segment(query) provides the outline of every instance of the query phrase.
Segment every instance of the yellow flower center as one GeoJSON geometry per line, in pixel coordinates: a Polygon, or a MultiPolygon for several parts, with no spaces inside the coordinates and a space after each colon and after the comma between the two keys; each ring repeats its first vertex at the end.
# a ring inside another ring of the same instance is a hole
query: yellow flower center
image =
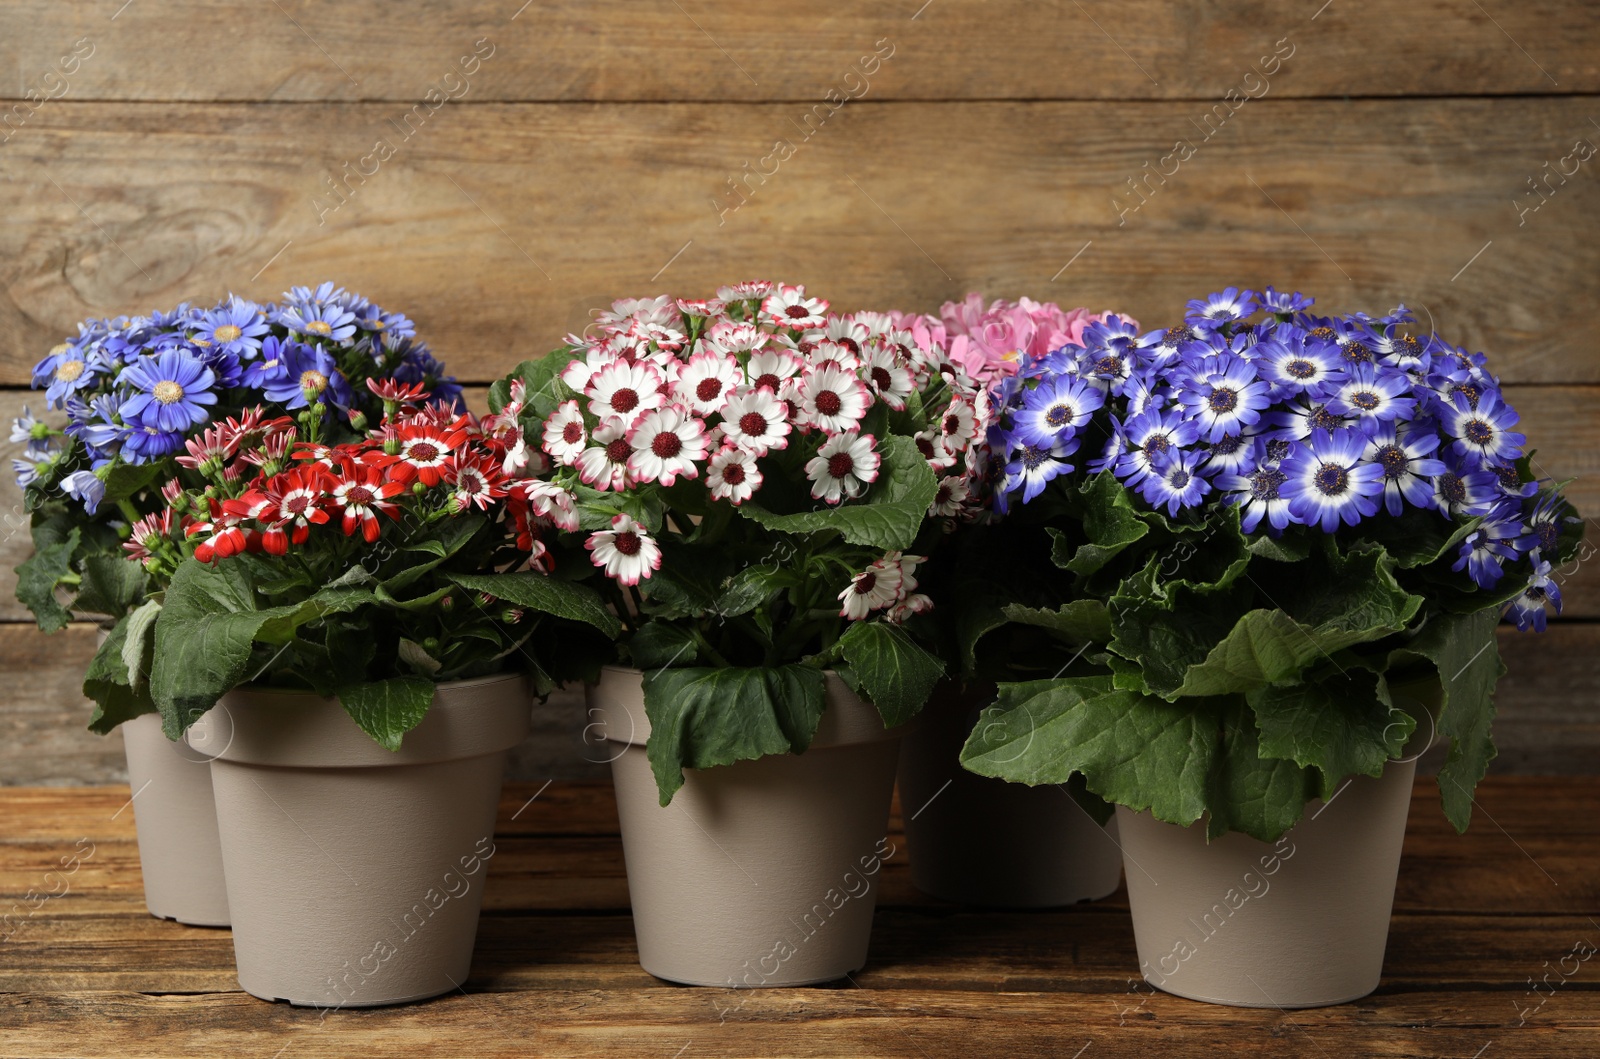
{"type": "Polygon", "coordinates": [[[185,392],[182,386],[175,381],[163,380],[156,383],[152,392],[154,397],[163,404],[170,405],[182,399],[185,392]]]}
{"type": "Polygon", "coordinates": [[[332,326],[325,321],[319,320],[313,320],[306,323],[306,331],[313,333],[324,335],[330,335],[332,331],[332,326]]]}
{"type": "Polygon", "coordinates": [[[54,373],[55,380],[62,382],[73,382],[82,375],[85,368],[85,362],[77,360],[67,360],[60,363],[54,373]]]}
{"type": "Polygon", "coordinates": [[[191,340],[194,345],[203,348],[210,348],[213,344],[211,341],[200,336],[194,336],[191,340]]]}
{"type": "Polygon", "coordinates": [[[312,393],[320,393],[328,386],[328,378],[323,374],[315,370],[307,370],[300,375],[300,385],[302,390],[312,393]]]}
{"type": "Polygon", "coordinates": [[[60,343],[54,347],[49,351],[49,355],[54,356],[65,352],[70,348],[68,344],[64,343],[60,343]]]}
{"type": "Polygon", "coordinates": [[[242,331],[238,326],[231,324],[227,324],[217,327],[214,331],[214,337],[217,342],[226,343],[234,341],[241,337],[242,331]]]}

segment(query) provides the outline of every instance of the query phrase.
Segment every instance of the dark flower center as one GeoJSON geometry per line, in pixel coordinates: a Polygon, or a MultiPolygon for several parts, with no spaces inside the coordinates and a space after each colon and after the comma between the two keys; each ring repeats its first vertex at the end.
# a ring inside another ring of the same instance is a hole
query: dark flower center
{"type": "Polygon", "coordinates": [[[1467,440],[1476,445],[1486,445],[1492,441],[1494,437],[1493,427],[1487,422],[1481,419],[1472,419],[1465,427],[1464,434],[1467,440]]]}
{"type": "Polygon", "coordinates": [[[1071,422],[1075,414],[1073,409],[1070,405],[1063,403],[1052,406],[1046,413],[1046,422],[1051,426],[1058,429],[1067,425],[1071,422]]]}
{"type": "Polygon", "coordinates": [[[620,438],[609,443],[605,450],[606,459],[611,463],[620,464],[626,463],[630,456],[632,451],[631,447],[625,439],[620,438]]]}
{"type": "Polygon", "coordinates": [[[1546,599],[1547,595],[1546,589],[1541,586],[1529,586],[1524,592],[1525,597],[1532,603],[1543,605],[1546,599]]]}
{"type": "Polygon", "coordinates": [[[1509,492],[1519,492],[1523,484],[1520,474],[1514,465],[1503,465],[1492,468],[1497,476],[1503,489],[1509,492]]]}
{"type": "Polygon", "coordinates": [[[723,392],[722,380],[715,378],[705,378],[697,385],[695,393],[698,400],[702,402],[710,402],[716,400],[723,392]]]}
{"type": "Polygon", "coordinates": [[[1308,333],[1309,337],[1324,341],[1334,341],[1337,337],[1337,333],[1331,328],[1325,325],[1311,329],[1308,333]]]}
{"type": "Polygon", "coordinates": [[[1438,491],[1447,504],[1454,505],[1462,503],[1466,498],[1466,489],[1465,484],[1461,477],[1453,472],[1447,472],[1436,479],[1438,491]]]}
{"type": "Polygon", "coordinates": [[[1274,461],[1280,461],[1287,456],[1291,448],[1291,443],[1282,439],[1274,439],[1268,441],[1266,448],[1267,459],[1274,461]]]}
{"type": "Polygon", "coordinates": [[[755,383],[756,389],[767,388],[775,393],[780,389],[781,381],[777,375],[769,372],[758,377],[755,383]]]}
{"type": "Polygon", "coordinates": [[[615,412],[626,413],[635,409],[640,403],[639,395],[634,389],[623,387],[613,393],[610,404],[615,412]]]}
{"type": "Polygon", "coordinates": [[[677,456],[683,448],[682,440],[675,432],[665,431],[656,435],[651,444],[651,451],[657,456],[665,459],[677,456]]]}
{"type": "Polygon", "coordinates": [[[375,498],[371,490],[364,486],[357,485],[350,488],[345,495],[346,503],[352,505],[367,505],[375,498]]]}
{"type": "Polygon", "coordinates": [[[1308,425],[1314,429],[1322,429],[1331,432],[1340,428],[1343,424],[1342,418],[1328,410],[1325,405],[1319,405],[1308,415],[1308,425]]]}
{"type": "Polygon", "coordinates": [[[757,412],[748,412],[741,416],[738,422],[738,428],[744,435],[759,436],[765,434],[767,430],[767,420],[757,412]]]}
{"type": "Polygon", "coordinates": [[[725,483],[736,486],[743,483],[746,478],[746,471],[741,463],[730,463],[722,470],[722,477],[725,483]]]}
{"type": "Polygon", "coordinates": [[[1210,446],[1210,451],[1216,455],[1231,455],[1239,449],[1242,443],[1242,438],[1238,436],[1227,436],[1210,446]]]}
{"type": "Polygon", "coordinates": [[[1315,377],[1318,373],[1318,366],[1311,361],[1303,358],[1297,358],[1288,362],[1285,366],[1286,373],[1293,378],[1302,380],[1315,377]]]}
{"type": "Polygon", "coordinates": [[[1147,451],[1155,453],[1165,453],[1171,448],[1170,436],[1163,432],[1158,432],[1150,435],[1145,441],[1143,446],[1147,451]]]}
{"type": "Polygon", "coordinates": [[[476,473],[463,474],[457,484],[458,490],[470,496],[481,493],[485,487],[485,481],[476,473]]]}
{"type": "Polygon", "coordinates": [[[1350,403],[1361,410],[1370,412],[1380,407],[1381,399],[1379,395],[1371,391],[1360,391],[1351,396],[1350,403]]]}
{"type": "Polygon", "coordinates": [[[1326,496],[1338,496],[1345,492],[1348,486],[1348,473],[1341,465],[1324,463],[1319,468],[1314,479],[1317,488],[1326,496]]]}
{"type": "Polygon", "coordinates": [[[1186,488],[1191,479],[1190,473],[1182,468],[1177,468],[1170,475],[1168,479],[1169,485],[1173,488],[1179,490],[1186,488]]]}
{"type": "Polygon", "coordinates": [[[811,311],[802,305],[790,305],[785,310],[785,315],[791,319],[800,319],[810,317],[811,311]]]}
{"type": "Polygon", "coordinates": [[[1401,335],[1395,339],[1396,355],[1403,359],[1417,359],[1422,356],[1422,343],[1414,335],[1401,335]]]}
{"type": "Polygon", "coordinates": [[[615,535],[613,543],[616,549],[625,556],[636,556],[641,550],[642,543],[638,534],[632,531],[622,531],[615,535]]]}
{"type": "Polygon", "coordinates": [[[1120,374],[1122,367],[1121,357],[1113,353],[1108,353],[1095,361],[1095,369],[1098,374],[1109,376],[1114,376],[1120,374]]]}
{"type": "Polygon", "coordinates": [[[310,497],[296,494],[285,499],[284,508],[291,514],[297,516],[303,514],[310,504],[310,497]]]}
{"type": "Polygon", "coordinates": [[[1252,487],[1251,491],[1253,499],[1264,500],[1279,500],[1279,486],[1287,480],[1287,476],[1281,471],[1269,468],[1257,472],[1251,476],[1252,487]]]}
{"type": "Polygon", "coordinates": [[[1377,452],[1377,461],[1382,467],[1386,477],[1398,479],[1406,473],[1409,467],[1409,458],[1402,448],[1397,445],[1386,445],[1377,452]]]}
{"type": "Polygon", "coordinates": [[[920,453],[927,459],[933,459],[935,455],[934,447],[930,439],[923,437],[917,437],[915,442],[920,453]]]}
{"type": "Polygon", "coordinates": [[[1208,406],[1214,413],[1226,413],[1232,411],[1237,406],[1238,400],[1237,392],[1233,388],[1214,388],[1208,399],[1208,406]]]}
{"type": "Polygon", "coordinates": [[[935,505],[942,506],[950,502],[951,496],[951,490],[948,484],[941,483],[936,491],[935,505]]]}
{"type": "Polygon", "coordinates": [[[828,474],[834,478],[843,478],[854,470],[854,459],[848,452],[839,452],[830,457],[827,462],[828,474]]]}
{"type": "Polygon", "coordinates": [[[1464,383],[1453,387],[1452,394],[1459,393],[1466,395],[1470,407],[1476,409],[1480,394],[1479,390],[1475,385],[1464,383]]]}
{"type": "Polygon", "coordinates": [[[1176,347],[1179,343],[1192,339],[1193,335],[1187,326],[1176,326],[1166,330],[1162,344],[1176,347]]]}
{"type": "Polygon", "coordinates": [[[1374,358],[1373,351],[1361,342],[1352,340],[1344,344],[1341,348],[1341,355],[1346,362],[1351,363],[1371,362],[1374,358]]]}
{"type": "Polygon", "coordinates": [[[959,432],[961,428],[961,418],[957,415],[947,415],[943,421],[942,427],[945,434],[955,434],[959,432]]]}
{"type": "Polygon", "coordinates": [[[855,583],[855,592],[860,595],[866,595],[873,591],[877,580],[877,575],[874,571],[868,570],[859,576],[855,583]]]}
{"type": "Polygon", "coordinates": [[[1559,526],[1553,521],[1543,521],[1538,524],[1536,528],[1537,539],[1542,553],[1553,553],[1559,540],[1559,526]]]}
{"type": "Polygon", "coordinates": [[[565,443],[574,444],[582,440],[584,432],[582,424],[576,421],[573,421],[566,424],[563,429],[562,438],[565,443]]]}
{"type": "Polygon", "coordinates": [[[872,379],[878,390],[883,391],[888,390],[892,387],[893,379],[887,368],[880,366],[873,366],[870,373],[872,379]]]}
{"type": "Polygon", "coordinates": [[[835,416],[842,410],[842,400],[836,392],[829,390],[823,390],[817,394],[815,401],[816,407],[819,413],[826,416],[835,416]]]}
{"type": "Polygon", "coordinates": [[[853,354],[859,355],[860,351],[860,345],[852,338],[846,336],[833,340],[847,349],[853,354]]]}
{"type": "Polygon", "coordinates": [[[412,462],[423,463],[429,463],[439,459],[440,453],[438,447],[429,441],[416,441],[411,444],[408,451],[408,455],[412,462]]]}
{"type": "Polygon", "coordinates": [[[1022,461],[1025,469],[1031,471],[1036,469],[1045,462],[1048,455],[1046,450],[1032,446],[1024,446],[1022,450],[1022,461]]]}

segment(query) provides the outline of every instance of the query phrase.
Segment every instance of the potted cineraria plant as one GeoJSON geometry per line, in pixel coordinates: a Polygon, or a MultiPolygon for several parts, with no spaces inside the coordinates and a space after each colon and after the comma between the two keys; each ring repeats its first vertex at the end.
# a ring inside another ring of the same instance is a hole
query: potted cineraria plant
{"type": "MultiPolygon", "coordinates": [[[[956,662],[950,677],[938,685],[920,724],[903,739],[898,782],[913,882],[920,890],[947,900],[990,907],[1051,907],[1104,897],[1117,889],[1123,862],[1114,835],[1101,828],[1062,788],[1052,785],[1033,787],[979,775],[960,767],[959,754],[983,707],[994,701],[993,676],[954,648],[968,619],[986,612],[948,606],[934,613],[945,655],[956,662]]],[[[920,342],[936,345],[986,389],[1015,376],[1025,360],[1035,360],[1069,344],[1084,345],[1086,329],[1105,324],[1111,315],[1024,299],[986,302],[975,292],[962,301],[945,303],[939,315],[898,317],[920,342]]],[[[926,570],[931,595],[960,575],[961,551],[943,545],[931,554],[926,570]]],[[[968,520],[958,539],[965,543],[989,530],[968,520]]],[[[989,482],[974,482],[974,500],[985,502],[989,482]]],[[[972,514],[987,522],[987,506],[972,514]]]]}
{"type": "Polygon", "coordinates": [[[28,445],[14,466],[31,520],[34,552],[18,569],[17,594],[45,632],[59,631],[74,613],[101,623],[103,644],[87,675],[85,692],[100,702],[88,726],[102,735],[120,726],[126,750],[147,905],[152,914],[190,924],[226,926],[229,921],[208,769],[203,759],[165,738],[144,686],[146,660],[126,656],[128,628],[146,629],[156,610],[144,602],[164,588],[161,578],[124,554],[140,547],[137,538],[172,517],[157,489],[164,482],[199,483],[206,434],[231,416],[260,422],[301,411],[320,398],[329,409],[324,428],[331,439],[360,436],[346,416],[376,418],[382,406],[365,385],[366,379],[391,379],[430,387],[436,399],[455,403],[460,391],[414,334],[412,321],[326,282],[315,289],[297,286],[274,305],[232,297],[208,309],[184,304],[169,312],[89,320],[34,367],[33,386],[43,391],[48,408],[65,414],[64,427],[36,419],[26,411],[13,425],[12,438],[28,445]]]}
{"type": "Polygon", "coordinates": [[[1085,801],[1118,819],[1142,971],[1152,985],[1186,997],[1231,1004],[1288,1007],[1337,1003],[1365,995],[1378,984],[1416,756],[1437,734],[1451,745],[1438,777],[1447,818],[1462,831],[1491,756],[1496,624],[1507,615],[1522,629],[1543,629],[1547,607],[1561,605],[1552,569],[1574,556],[1582,531],[1555,484],[1542,480],[1486,358],[1410,328],[1411,315],[1318,317],[1299,294],[1229,290],[1191,303],[1181,324],[1146,334],[1113,320],[1076,345],[1027,361],[999,390],[991,444],[1005,475],[993,494],[1004,564],[972,552],[971,578],[988,580],[973,630],[1005,626],[1010,677],[971,735],[962,758],[971,770],[1026,783],[1074,783],[1085,801]]]}
{"type": "Polygon", "coordinates": [[[594,590],[563,575],[545,544],[552,489],[539,480],[507,471],[509,432],[429,399],[421,384],[366,380],[384,411],[355,441],[331,441],[332,407],[317,393],[296,417],[228,419],[207,430],[195,447],[194,479],[163,485],[164,510],[136,526],[133,543],[140,560],[165,584],[152,621],[128,625],[120,653],[149,677],[124,689],[155,704],[169,737],[184,735],[210,759],[240,985],[256,996],[327,1008],[404,1002],[455,990],[468,973],[506,753],[529,731],[530,692],[596,672],[617,623],[594,590]],[[203,714],[213,718],[201,733],[188,727],[203,714]]]}
{"type": "Polygon", "coordinates": [[[685,983],[726,986],[795,985],[836,979],[864,964],[891,795],[900,731],[923,706],[943,667],[907,630],[932,603],[917,587],[925,549],[971,505],[987,420],[986,396],[941,351],[876,313],[837,314],[799,287],[752,282],[721,288],[712,300],[623,300],[598,318],[598,333],[524,366],[491,394],[491,405],[516,411],[529,447],[540,447],[553,465],[548,480],[567,495],[597,582],[624,624],[619,660],[589,690],[590,711],[609,739],[641,964],[656,976],[685,983]]]}

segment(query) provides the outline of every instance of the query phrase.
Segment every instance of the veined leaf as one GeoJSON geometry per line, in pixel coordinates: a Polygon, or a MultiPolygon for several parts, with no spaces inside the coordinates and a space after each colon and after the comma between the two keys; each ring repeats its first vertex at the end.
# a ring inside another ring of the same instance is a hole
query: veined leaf
{"type": "Polygon", "coordinates": [[[878,709],[886,727],[896,727],[906,723],[921,711],[944,672],[944,664],[916,643],[902,627],[879,621],[856,621],[851,624],[838,643],[861,689],[878,709]]]}
{"type": "Polygon", "coordinates": [[[376,741],[390,751],[399,751],[404,735],[422,721],[434,697],[435,685],[431,680],[418,677],[400,677],[380,681],[350,685],[338,690],[338,700],[355,722],[376,741]]]}
{"type": "Polygon", "coordinates": [[[780,515],[748,501],[739,507],[741,514],[774,531],[794,533],[837,532],[849,543],[888,550],[911,548],[937,492],[937,482],[926,461],[910,438],[893,435],[878,440],[882,458],[879,479],[864,497],[831,508],[780,515]]]}
{"type": "Polygon", "coordinates": [[[107,734],[119,724],[138,716],[156,711],[143,679],[135,683],[129,672],[127,660],[130,653],[138,653],[140,663],[148,668],[150,636],[147,621],[130,646],[130,624],[141,611],[136,611],[117,622],[98,649],[85,674],[83,685],[84,694],[96,703],[88,725],[89,729],[99,734],[107,734]],[[144,648],[138,646],[140,637],[144,642],[144,648]]]}
{"type": "Polygon", "coordinates": [[[1289,760],[1298,765],[1319,769],[1322,779],[1321,797],[1329,798],[1345,778],[1357,775],[1379,777],[1388,761],[1399,756],[1417,722],[1408,714],[1392,707],[1380,675],[1359,667],[1291,684],[1260,689],[1247,696],[1259,734],[1259,752],[1262,757],[1289,760]]]}
{"type": "Polygon", "coordinates": [[[61,580],[71,572],[71,558],[80,541],[80,531],[75,526],[63,537],[41,545],[37,531],[35,535],[35,550],[31,556],[15,568],[17,576],[16,597],[34,614],[39,629],[47,633],[59,631],[70,621],[71,615],[56,599],[55,591],[61,580]]]}
{"type": "Polygon", "coordinates": [[[1044,628],[1072,643],[1093,642],[1102,643],[1110,639],[1112,630],[1110,614],[1104,602],[1097,599],[1085,598],[1072,601],[1055,610],[1028,607],[1018,604],[1007,604],[1003,609],[1004,617],[1012,622],[1044,628]]]}
{"type": "Polygon", "coordinates": [[[485,592],[515,605],[569,620],[585,623],[614,639],[621,631],[620,623],[595,590],[584,584],[556,579],[529,571],[485,575],[471,574],[448,574],[450,580],[468,590],[485,592]]]}
{"type": "Polygon", "coordinates": [[[1315,782],[1313,772],[1292,761],[1263,756],[1255,723],[1249,709],[1236,699],[1223,709],[1223,734],[1210,785],[1207,824],[1208,838],[1216,838],[1230,831],[1239,831],[1263,841],[1273,841],[1302,817],[1306,799],[1314,794],[1315,782]]]}

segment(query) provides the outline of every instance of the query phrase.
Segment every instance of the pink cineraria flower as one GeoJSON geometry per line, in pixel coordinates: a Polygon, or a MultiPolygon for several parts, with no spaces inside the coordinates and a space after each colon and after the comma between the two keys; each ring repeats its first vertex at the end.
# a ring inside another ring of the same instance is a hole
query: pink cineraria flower
{"type": "Polygon", "coordinates": [[[985,308],[981,296],[972,292],[963,303],[947,302],[941,312],[950,358],[986,387],[1001,378],[1015,374],[1023,357],[1042,356],[1066,344],[1082,344],[1083,331],[1090,324],[1106,320],[1111,313],[1093,313],[1081,307],[1066,311],[1054,303],[1040,303],[1024,298],[1016,303],[998,299],[985,308]]]}
{"type": "Polygon", "coordinates": [[[917,614],[927,613],[934,608],[934,602],[929,596],[919,593],[910,593],[887,609],[884,619],[893,624],[900,624],[917,614]]]}
{"type": "Polygon", "coordinates": [[[597,371],[585,391],[590,400],[589,410],[601,420],[617,417],[630,424],[639,416],[664,404],[666,399],[664,391],[665,379],[653,366],[616,361],[597,371]]]}
{"type": "Polygon", "coordinates": [[[861,435],[852,431],[833,435],[824,442],[817,455],[806,464],[806,473],[813,484],[812,497],[835,505],[847,498],[859,496],[878,476],[881,457],[874,451],[875,439],[872,435],[861,435]]]}
{"type": "Polygon", "coordinates": [[[766,345],[771,336],[751,323],[724,319],[712,325],[701,342],[701,347],[714,353],[733,354],[756,351],[766,345]]]}
{"type": "Polygon", "coordinates": [[[642,526],[626,513],[620,513],[613,518],[610,530],[593,532],[584,545],[591,553],[591,562],[622,585],[635,586],[643,579],[647,579],[660,567],[662,555],[660,547],[642,526]]]}
{"type": "Polygon", "coordinates": [[[830,366],[844,372],[855,373],[861,368],[861,360],[857,349],[829,339],[821,339],[812,344],[807,354],[811,369],[815,370],[830,366]]]}
{"type": "Polygon", "coordinates": [[[709,351],[694,354],[682,367],[674,386],[674,394],[677,400],[699,415],[711,415],[721,411],[734,389],[743,382],[743,371],[733,357],[709,351]]]}
{"type": "Polygon", "coordinates": [[[796,419],[806,427],[819,429],[830,435],[852,430],[866,414],[872,399],[867,387],[853,372],[846,372],[831,364],[807,372],[798,384],[797,393],[799,407],[796,419]]]}
{"type": "Polygon", "coordinates": [[[578,400],[568,400],[560,405],[548,418],[544,427],[542,437],[544,451],[560,464],[571,466],[575,464],[585,448],[588,435],[578,400]]]}
{"type": "Polygon", "coordinates": [[[761,306],[761,315],[775,326],[797,330],[824,327],[829,304],[825,299],[806,298],[804,287],[783,285],[764,299],[761,306]]]}
{"type": "Polygon", "coordinates": [[[758,456],[786,448],[792,428],[788,420],[788,405],[767,389],[756,389],[736,394],[724,405],[721,429],[730,442],[758,456]]]}
{"type": "Polygon", "coordinates": [[[766,389],[781,397],[786,394],[788,380],[799,374],[803,366],[801,360],[792,353],[782,349],[764,349],[750,356],[746,369],[750,386],[754,389],[766,389]]]}
{"type": "Polygon", "coordinates": [[[627,441],[633,450],[628,460],[628,470],[634,481],[656,481],[665,486],[672,486],[679,476],[692,479],[698,477],[697,462],[705,457],[708,449],[704,423],[676,404],[645,413],[627,434],[627,441]]]}
{"type": "Polygon", "coordinates": [[[763,476],[757,464],[756,453],[731,445],[721,449],[711,458],[706,481],[713,498],[729,500],[735,507],[749,498],[761,487],[763,476]]]}
{"type": "Polygon", "coordinates": [[[634,449],[627,439],[627,427],[620,419],[610,419],[596,427],[589,438],[591,443],[577,458],[575,465],[584,484],[600,490],[624,491],[632,482],[628,465],[634,449]]]}
{"type": "Polygon", "coordinates": [[[839,616],[852,620],[863,620],[873,611],[890,607],[903,596],[903,582],[900,564],[886,557],[874,562],[853,578],[851,583],[837,596],[843,603],[839,616]]]}

